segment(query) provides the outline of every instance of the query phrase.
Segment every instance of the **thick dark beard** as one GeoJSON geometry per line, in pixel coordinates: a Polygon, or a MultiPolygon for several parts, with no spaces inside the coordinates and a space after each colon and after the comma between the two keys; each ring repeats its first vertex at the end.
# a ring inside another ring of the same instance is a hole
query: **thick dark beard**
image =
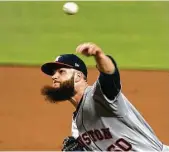
{"type": "Polygon", "coordinates": [[[50,101],[48,102],[54,103],[63,101],[68,100],[75,95],[74,82],[74,77],[73,75],[71,79],[64,82],[60,84],[60,88],[58,89],[55,88],[51,86],[44,86],[41,90],[41,94],[45,96],[45,100],[50,101]]]}

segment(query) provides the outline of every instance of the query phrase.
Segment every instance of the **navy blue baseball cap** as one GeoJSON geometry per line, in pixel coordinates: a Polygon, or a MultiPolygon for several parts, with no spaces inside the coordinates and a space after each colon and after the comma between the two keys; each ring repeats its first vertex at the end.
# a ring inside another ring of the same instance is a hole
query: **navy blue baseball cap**
{"type": "Polygon", "coordinates": [[[41,68],[42,72],[43,72],[48,75],[52,76],[54,73],[54,71],[60,68],[71,68],[81,71],[87,78],[87,68],[84,62],[77,56],[73,54],[65,54],[61,55],[57,57],[56,58],[54,62],[49,62],[42,65],[41,68]]]}

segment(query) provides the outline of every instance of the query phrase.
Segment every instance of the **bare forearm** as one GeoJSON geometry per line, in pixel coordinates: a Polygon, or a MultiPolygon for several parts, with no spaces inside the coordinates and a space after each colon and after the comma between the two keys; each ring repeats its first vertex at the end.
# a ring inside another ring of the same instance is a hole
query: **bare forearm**
{"type": "Polygon", "coordinates": [[[115,66],[109,57],[104,54],[103,52],[98,52],[100,53],[97,53],[94,57],[96,61],[97,67],[99,71],[104,73],[107,74],[113,74],[115,70],[115,66]]]}

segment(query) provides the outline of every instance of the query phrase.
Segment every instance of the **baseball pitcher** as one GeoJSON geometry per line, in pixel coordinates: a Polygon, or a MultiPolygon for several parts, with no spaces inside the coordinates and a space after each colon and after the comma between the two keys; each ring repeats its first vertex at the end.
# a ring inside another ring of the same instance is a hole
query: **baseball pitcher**
{"type": "Polygon", "coordinates": [[[100,72],[99,76],[93,85],[89,86],[87,82],[87,69],[85,63],[80,58],[73,54],[65,54],[58,56],[54,62],[45,63],[41,68],[44,73],[51,76],[53,81],[53,86],[44,86],[42,89],[42,93],[46,99],[53,103],[68,100],[73,104],[76,109],[72,117],[72,136],[65,139],[63,143],[63,151],[169,151],[169,148],[160,141],[152,129],[137,110],[125,96],[122,92],[121,87],[119,70],[115,61],[111,56],[105,55],[101,48],[92,43],[85,43],[80,45],[76,48],[76,52],[88,57],[94,57],[98,71],[100,72]]]}

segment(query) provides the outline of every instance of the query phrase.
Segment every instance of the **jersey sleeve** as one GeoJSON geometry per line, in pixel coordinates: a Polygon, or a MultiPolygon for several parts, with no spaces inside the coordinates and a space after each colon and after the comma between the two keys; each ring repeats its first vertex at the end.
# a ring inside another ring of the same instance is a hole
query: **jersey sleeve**
{"type": "Polygon", "coordinates": [[[120,75],[116,63],[113,58],[109,56],[114,64],[115,66],[115,71],[112,75],[103,73],[100,72],[100,74],[98,78],[94,84],[93,84],[91,93],[93,98],[93,100],[96,105],[101,105],[99,106],[100,108],[98,109],[103,109],[100,111],[105,111],[103,110],[109,111],[114,115],[119,116],[123,116],[127,113],[128,109],[128,106],[126,100],[121,91],[120,75]]]}
{"type": "Polygon", "coordinates": [[[120,77],[119,71],[116,63],[114,59],[110,56],[108,56],[112,61],[115,66],[115,72],[112,74],[107,74],[100,72],[100,75],[98,79],[102,92],[109,100],[114,100],[120,91],[121,90],[120,77]]]}

